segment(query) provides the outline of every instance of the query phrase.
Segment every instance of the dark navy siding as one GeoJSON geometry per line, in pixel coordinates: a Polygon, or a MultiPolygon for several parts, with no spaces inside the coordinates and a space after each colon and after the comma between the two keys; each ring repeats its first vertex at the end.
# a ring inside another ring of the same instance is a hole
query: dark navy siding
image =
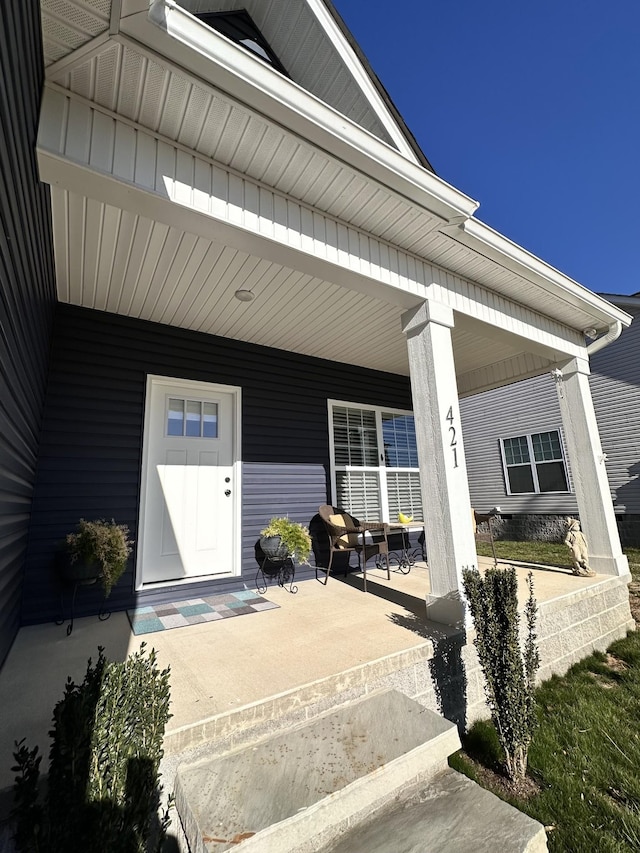
{"type": "Polygon", "coordinates": [[[38,0],[4,0],[0,17],[0,665],[4,659],[19,625],[24,563],[43,402],[55,296],[49,198],[48,189],[38,181],[35,151],[40,96],[43,78],[39,10],[38,0]]]}
{"type": "MultiPolygon", "coordinates": [[[[128,524],[136,541],[140,488],[140,472],[146,378],[149,373],[242,387],[242,454],[243,466],[242,547],[243,581],[252,584],[257,570],[253,549],[260,530],[272,515],[285,514],[307,524],[329,494],[328,397],[401,408],[410,407],[409,379],[165,326],[60,304],[57,310],[51,366],[35,494],[23,617],[30,623],[55,616],[58,597],[52,565],[55,546],[81,517],[107,517],[128,524]]],[[[145,603],[238,587],[238,578],[144,594],[145,603]]],[[[134,604],[133,565],[110,597],[115,610],[134,604]]],[[[78,601],[79,612],[94,612],[99,594],[86,589],[78,601]]]]}

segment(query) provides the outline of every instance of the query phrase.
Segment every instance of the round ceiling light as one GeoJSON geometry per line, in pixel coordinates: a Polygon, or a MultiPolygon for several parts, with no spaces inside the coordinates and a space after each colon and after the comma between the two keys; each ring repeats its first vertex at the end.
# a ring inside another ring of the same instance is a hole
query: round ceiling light
{"type": "Polygon", "coordinates": [[[255,297],[255,294],[251,290],[245,289],[239,289],[235,291],[235,298],[239,300],[239,301],[248,302],[252,301],[255,297]]]}

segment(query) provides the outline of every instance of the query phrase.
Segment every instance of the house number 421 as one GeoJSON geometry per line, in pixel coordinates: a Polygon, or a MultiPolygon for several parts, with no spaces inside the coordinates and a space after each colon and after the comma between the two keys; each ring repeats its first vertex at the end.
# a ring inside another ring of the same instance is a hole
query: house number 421
{"type": "Polygon", "coordinates": [[[454,425],[454,420],[455,420],[452,406],[450,406],[446,416],[446,420],[449,424],[448,430],[450,439],[449,446],[453,454],[454,468],[458,468],[457,449],[456,429],[454,425]]]}

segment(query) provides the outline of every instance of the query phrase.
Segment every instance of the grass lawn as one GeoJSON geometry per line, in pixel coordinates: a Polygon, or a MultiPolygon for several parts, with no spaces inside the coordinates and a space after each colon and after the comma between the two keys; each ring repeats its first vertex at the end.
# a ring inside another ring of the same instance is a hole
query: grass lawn
{"type": "MultiPolygon", "coordinates": [[[[640,631],[612,644],[606,654],[595,654],[577,664],[563,677],[553,677],[537,690],[538,726],[529,754],[529,766],[532,777],[539,783],[539,791],[525,800],[508,795],[498,779],[483,768],[498,769],[500,760],[497,739],[490,723],[482,721],[471,729],[464,742],[465,752],[452,756],[450,763],[545,825],[547,829],[549,850],[553,853],[626,853],[640,848],[640,631]]],[[[567,546],[545,543],[497,542],[498,557],[531,562],[567,565],[567,546]]],[[[626,550],[635,580],[631,588],[632,604],[640,605],[640,550],[626,550]]]]}
{"type": "MultiPolygon", "coordinates": [[[[548,565],[571,567],[570,552],[566,545],[557,542],[496,540],[494,544],[497,558],[548,565]]],[[[480,556],[492,557],[491,544],[487,542],[476,542],[477,552],[480,556]]]]}

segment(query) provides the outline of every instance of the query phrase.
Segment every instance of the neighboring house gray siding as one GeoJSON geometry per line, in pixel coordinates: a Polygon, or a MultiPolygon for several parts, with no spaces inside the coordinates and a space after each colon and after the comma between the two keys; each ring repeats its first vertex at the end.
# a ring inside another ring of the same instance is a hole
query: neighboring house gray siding
{"type": "MultiPolygon", "coordinates": [[[[507,495],[500,448],[500,440],[521,435],[552,430],[562,431],[562,421],[554,381],[550,374],[544,375],[486,392],[461,400],[461,416],[472,506],[482,513],[498,505],[504,513],[538,513],[543,514],[574,513],[578,510],[573,492],[561,493],[507,495]]],[[[570,465],[569,470],[569,489],[571,485],[570,465]]]]}
{"type": "Polygon", "coordinates": [[[38,0],[4,0],[0,17],[0,665],[4,659],[19,626],[24,564],[48,358],[55,292],[48,188],[39,182],[35,156],[35,144],[43,73],[38,0]]]}
{"type": "Polygon", "coordinates": [[[640,307],[633,310],[626,306],[621,306],[635,317],[630,327],[624,331],[618,340],[595,355],[591,361],[591,388],[604,452],[607,456],[606,466],[616,513],[640,515],[640,307]]]}
{"type": "MultiPolygon", "coordinates": [[[[228,339],[58,303],[38,464],[26,574],[22,621],[31,624],[56,617],[61,599],[53,564],[57,546],[81,518],[112,518],[129,525],[133,539],[137,541],[145,388],[148,373],[242,387],[242,576],[135,595],[132,563],[108,600],[113,610],[128,608],[144,597],[144,604],[205,595],[253,585],[257,568],[254,548],[260,531],[273,515],[287,515],[307,525],[330,495],[328,413],[327,400],[333,398],[403,409],[411,408],[409,379],[228,339]]],[[[76,614],[96,613],[101,603],[100,591],[87,588],[78,595],[76,614]]],[[[299,571],[298,577],[313,577],[313,570],[299,571]]]]}
{"type": "MultiPolygon", "coordinates": [[[[577,512],[577,504],[573,493],[507,495],[499,443],[499,439],[555,429],[562,431],[562,423],[554,380],[549,373],[544,375],[479,394],[461,401],[461,413],[472,505],[483,512],[498,504],[504,513],[564,514],[577,512]]],[[[615,510],[618,515],[640,515],[640,342],[640,320],[636,319],[615,342],[591,357],[591,388],[611,490],[615,510]]],[[[620,302],[622,308],[637,316],[640,311],[620,302]]]]}

